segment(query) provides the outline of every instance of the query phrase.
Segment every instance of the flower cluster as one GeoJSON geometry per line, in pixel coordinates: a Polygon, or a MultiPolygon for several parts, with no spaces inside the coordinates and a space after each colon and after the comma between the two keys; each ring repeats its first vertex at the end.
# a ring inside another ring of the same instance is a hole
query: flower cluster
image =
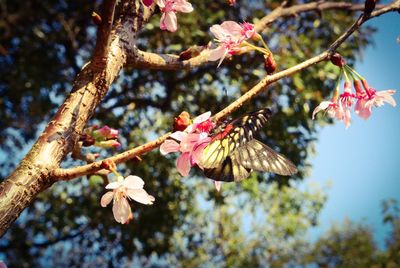
{"type": "Polygon", "coordinates": [[[240,24],[236,22],[232,21],[226,21],[219,25],[213,25],[210,29],[211,33],[215,36],[216,40],[219,44],[217,48],[210,51],[208,61],[215,61],[219,60],[218,66],[221,64],[225,57],[229,55],[235,55],[247,52],[248,48],[250,47],[254,49],[254,47],[245,41],[252,38],[259,38],[260,36],[255,32],[254,25],[250,23],[245,22],[240,24]]]}
{"type": "Polygon", "coordinates": [[[210,143],[211,139],[208,135],[210,131],[214,126],[214,124],[211,120],[209,111],[193,119],[192,124],[188,125],[184,131],[176,131],[170,135],[171,139],[167,139],[160,147],[160,152],[164,155],[174,152],[179,152],[182,154],[177,158],[176,166],[179,173],[183,176],[188,176],[191,168],[195,165],[199,165],[204,148],[210,143]]]}
{"type": "Polygon", "coordinates": [[[386,102],[390,104],[394,107],[397,104],[392,96],[396,91],[391,89],[391,90],[376,91],[375,89],[369,86],[366,80],[353,69],[343,63],[341,66],[341,74],[331,100],[321,102],[315,109],[312,115],[312,119],[314,119],[316,114],[324,109],[328,114],[331,117],[344,122],[347,129],[351,123],[351,108],[355,102],[354,110],[357,115],[366,120],[371,116],[373,107],[380,107],[386,102]],[[344,89],[343,93],[340,94],[339,84],[342,74],[345,76],[344,89]],[[353,81],[353,85],[355,92],[352,91],[351,80],[353,81]]]}
{"type": "Polygon", "coordinates": [[[106,207],[113,199],[113,207],[112,209],[114,217],[116,221],[122,224],[128,223],[133,217],[131,209],[127,199],[132,199],[140,203],[148,205],[152,205],[155,200],[155,198],[147,193],[143,188],[145,182],[139,177],[130,175],[124,179],[122,176],[117,176],[118,181],[109,183],[106,187],[106,189],[111,190],[103,195],[100,202],[102,207],[106,207]]]}
{"type": "Polygon", "coordinates": [[[159,7],[162,14],[160,21],[160,29],[163,30],[167,30],[171,32],[175,32],[178,28],[177,21],[176,13],[178,12],[189,13],[193,11],[193,8],[191,4],[185,0],[157,0],[157,4],[159,7]]]}

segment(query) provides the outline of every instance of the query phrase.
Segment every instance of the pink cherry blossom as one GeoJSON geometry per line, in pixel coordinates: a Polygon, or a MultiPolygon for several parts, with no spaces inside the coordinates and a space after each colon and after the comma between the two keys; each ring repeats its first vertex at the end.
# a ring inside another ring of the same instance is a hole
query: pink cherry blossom
{"type": "Polygon", "coordinates": [[[176,131],[169,136],[175,140],[167,139],[160,147],[160,151],[163,155],[174,152],[181,152],[181,154],[178,158],[176,164],[178,172],[183,176],[188,176],[191,168],[195,164],[199,165],[204,148],[210,143],[211,139],[206,133],[189,133],[181,131],[176,131]]]}
{"type": "Polygon", "coordinates": [[[352,93],[351,86],[350,82],[346,81],[344,84],[344,91],[341,95],[340,93],[339,101],[341,106],[343,110],[343,115],[342,119],[347,129],[350,126],[351,122],[351,106],[353,105],[353,101],[356,96],[352,93]]]}
{"type": "Polygon", "coordinates": [[[361,89],[360,83],[355,81],[354,85],[357,92],[357,96],[358,100],[355,106],[355,111],[357,115],[366,120],[369,118],[372,113],[372,106],[378,107],[382,106],[386,102],[394,107],[396,106],[396,102],[392,96],[397,91],[390,89],[392,90],[377,91],[369,86],[366,80],[362,80],[363,88],[365,89],[361,89]]]}
{"type": "Polygon", "coordinates": [[[193,124],[190,125],[184,130],[189,133],[193,133],[197,131],[200,132],[204,132],[209,133],[215,126],[211,119],[211,112],[209,111],[207,112],[202,114],[198,116],[193,120],[193,124]]]}
{"type": "Polygon", "coordinates": [[[326,110],[329,116],[336,119],[341,120],[343,119],[343,109],[340,103],[332,101],[322,101],[314,110],[312,115],[312,119],[314,120],[317,113],[323,110],[326,110]]]}
{"type": "Polygon", "coordinates": [[[106,189],[113,190],[104,194],[101,199],[101,206],[106,207],[113,199],[113,214],[116,221],[122,224],[127,223],[132,216],[131,208],[128,202],[128,198],[136,201],[143,204],[150,205],[155,201],[155,198],[147,193],[143,188],[145,182],[139,177],[130,175],[124,179],[120,178],[120,181],[109,183],[106,187],[106,189]]]}
{"type": "Polygon", "coordinates": [[[253,37],[256,33],[255,29],[254,24],[249,23],[247,22],[243,22],[245,23],[241,23],[240,25],[242,29],[241,31],[241,35],[247,39],[249,39],[253,37]]]}
{"type": "Polygon", "coordinates": [[[178,27],[177,22],[176,12],[178,12],[189,13],[193,11],[193,8],[191,4],[185,0],[157,0],[157,3],[160,8],[161,12],[163,13],[160,20],[160,29],[165,30],[167,30],[171,32],[175,32],[176,31],[178,27]]]}
{"type": "Polygon", "coordinates": [[[254,25],[247,23],[239,24],[233,21],[226,21],[219,25],[213,25],[210,29],[211,33],[215,36],[216,40],[219,44],[217,48],[210,51],[208,61],[215,61],[219,60],[218,68],[222,62],[227,55],[232,55],[240,53],[244,49],[241,47],[241,43],[255,34],[254,25]]]}

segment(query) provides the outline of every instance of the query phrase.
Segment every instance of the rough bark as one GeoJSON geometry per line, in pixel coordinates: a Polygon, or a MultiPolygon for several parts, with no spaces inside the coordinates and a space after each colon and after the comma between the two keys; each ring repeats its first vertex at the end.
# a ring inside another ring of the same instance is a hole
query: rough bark
{"type": "MultiPolygon", "coordinates": [[[[71,92],[54,117],[49,123],[32,148],[13,173],[0,184],[0,237],[4,234],[11,224],[17,219],[21,212],[33,202],[37,195],[52,185],[55,181],[51,176],[51,172],[60,166],[61,162],[73,148],[84,128],[88,120],[93,114],[95,109],[107,92],[111,84],[117,76],[124,65],[127,57],[127,51],[135,45],[136,34],[142,25],[143,19],[139,1],[126,1],[120,3],[118,15],[110,35],[107,51],[104,55],[104,59],[92,59],[93,64],[89,63],[83,68],[76,78],[71,92]]],[[[105,41],[98,38],[97,43],[105,41]]]]}

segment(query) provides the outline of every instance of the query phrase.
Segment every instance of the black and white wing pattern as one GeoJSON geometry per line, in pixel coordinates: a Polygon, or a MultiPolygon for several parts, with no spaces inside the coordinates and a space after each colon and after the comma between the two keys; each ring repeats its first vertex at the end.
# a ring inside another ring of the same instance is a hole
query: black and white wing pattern
{"type": "Polygon", "coordinates": [[[204,149],[200,165],[204,168],[204,173],[207,177],[217,181],[240,181],[247,178],[252,170],[264,172],[270,172],[286,176],[295,174],[297,170],[294,164],[284,156],[276,152],[266,145],[254,138],[254,134],[259,131],[271,116],[271,111],[267,108],[237,119],[232,121],[225,125],[221,131],[214,135],[210,144],[204,149]]]}
{"type": "Polygon", "coordinates": [[[237,148],[231,155],[227,156],[220,166],[208,169],[204,169],[204,174],[209,178],[219,181],[240,181],[249,177],[251,171],[269,172],[287,176],[297,173],[297,168],[292,162],[282,155],[276,152],[268,146],[257,140],[255,138],[244,145],[237,148]]]}
{"type": "Polygon", "coordinates": [[[222,131],[214,135],[210,144],[204,149],[201,162],[201,166],[207,168],[212,168],[219,167],[223,162],[227,156],[232,154],[237,148],[245,144],[249,141],[253,139],[255,134],[261,129],[271,116],[271,111],[267,108],[251,113],[250,114],[234,120],[224,125],[222,131]]]}

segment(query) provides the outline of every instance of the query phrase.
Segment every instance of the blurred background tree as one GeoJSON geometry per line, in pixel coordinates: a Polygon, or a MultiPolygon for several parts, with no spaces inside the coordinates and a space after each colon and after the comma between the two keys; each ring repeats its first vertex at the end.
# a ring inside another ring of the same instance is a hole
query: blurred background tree
{"type": "MultiPolygon", "coordinates": [[[[253,174],[252,178],[241,184],[223,185],[222,194],[216,193],[210,182],[199,173],[187,178],[181,178],[174,167],[175,158],[170,156],[166,158],[155,152],[145,155],[142,162],[133,161],[120,166],[125,175],[135,174],[145,179],[148,192],[156,197],[156,203],[151,207],[134,204],[134,218],[129,225],[116,225],[110,208],[102,209],[99,202],[104,186],[102,178],[97,176],[85,177],[71,182],[59,183],[40,195],[34,205],[27,209],[0,242],[1,255],[11,267],[54,266],[98,266],[143,265],[166,266],[173,265],[189,267],[214,264],[218,266],[264,266],[268,264],[274,267],[312,263],[329,267],[358,264],[367,266],[389,260],[394,265],[399,264],[399,220],[393,216],[387,222],[393,225],[393,236],[388,241],[388,252],[375,256],[376,249],[369,229],[364,226],[347,223],[343,230],[335,228],[313,245],[304,238],[308,229],[316,223],[326,197],[322,189],[297,190],[295,180],[302,180],[311,169],[307,158],[313,154],[317,125],[329,123],[329,119],[311,120],[311,110],[324,98],[328,97],[339,71],[331,63],[321,63],[278,83],[239,110],[238,115],[271,106],[275,114],[260,136],[264,142],[288,156],[301,171],[291,179],[267,174],[253,174]],[[344,252],[349,247],[355,251],[350,253],[344,252]]],[[[93,1],[32,0],[22,1],[3,0],[0,5],[0,173],[3,178],[12,170],[37,136],[71,88],[71,82],[90,56],[94,45],[96,28],[91,19],[91,12],[98,9],[99,2],[93,1]]],[[[218,69],[213,65],[205,65],[190,71],[125,70],[114,84],[90,124],[105,124],[121,130],[123,149],[138,145],[169,130],[174,116],[186,109],[193,116],[209,110],[216,112],[240,96],[266,75],[261,55],[247,54],[224,62],[218,69]]],[[[211,25],[227,20],[250,21],[262,17],[281,2],[256,0],[238,1],[236,6],[230,7],[226,1],[209,1],[191,0],[196,12],[179,16],[179,30],[174,33],[159,31],[159,14],[155,14],[140,35],[139,47],[147,51],[177,54],[192,45],[206,45],[212,38],[208,30],[211,25]]],[[[279,20],[262,33],[275,56],[279,69],[287,68],[324,50],[354,19],[356,13],[348,11],[304,12],[298,16],[279,20]]],[[[339,49],[351,65],[372,40],[373,28],[363,27],[339,49]]],[[[69,158],[64,166],[78,163],[69,158]]],[[[99,151],[103,156],[117,151],[99,151]]]]}

